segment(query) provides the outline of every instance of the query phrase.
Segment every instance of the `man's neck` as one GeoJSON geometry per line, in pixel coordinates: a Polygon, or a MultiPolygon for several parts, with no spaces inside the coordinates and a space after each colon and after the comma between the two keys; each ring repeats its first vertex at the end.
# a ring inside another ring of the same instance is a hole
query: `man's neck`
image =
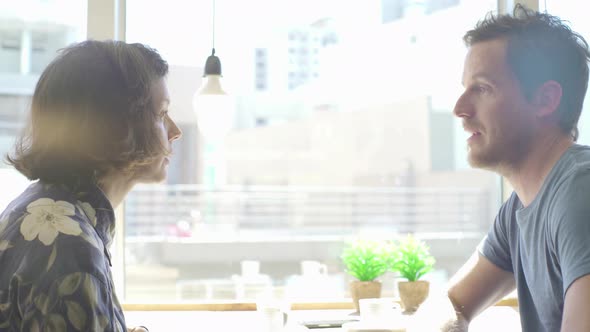
{"type": "Polygon", "coordinates": [[[503,174],[514,189],[520,200],[525,207],[529,205],[535,198],[542,186],[547,176],[551,170],[564,153],[575,143],[569,136],[558,134],[556,135],[548,135],[536,141],[532,148],[524,159],[516,166],[507,171],[503,174]]]}

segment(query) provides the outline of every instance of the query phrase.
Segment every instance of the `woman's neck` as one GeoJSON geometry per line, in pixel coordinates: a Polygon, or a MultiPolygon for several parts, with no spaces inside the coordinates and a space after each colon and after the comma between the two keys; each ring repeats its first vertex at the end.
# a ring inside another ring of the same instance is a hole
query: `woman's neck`
{"type": "Polygon", "coordinates": [[[98,187],[104,192],[107,198],[110,202],[113,208],[116,209],[118,205],[122,203],[126,196],[133,187],[135,183],[130,176],[119,173],[115,173],[111,174],[104,175],[98,182],[98,187]]]}

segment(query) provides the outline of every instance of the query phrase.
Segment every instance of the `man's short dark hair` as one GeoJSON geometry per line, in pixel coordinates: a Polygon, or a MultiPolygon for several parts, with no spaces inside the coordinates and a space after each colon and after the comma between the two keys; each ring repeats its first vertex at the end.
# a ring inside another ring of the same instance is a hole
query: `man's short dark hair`
{"type": "Polygon", "coordinates": [[[62,183],[96,180],[112,170],[126,172],[149,163],[155,159],[169,153],[157,127],[158,111],[151,96],[153,83],[167,75],[168,65],[155,50],[140,44],[129,44],[119,41],[97,41],[89,40],[64,48],[41,74],[32,98],[30,120],[29,124],[15,146],[14,152],[6,157],[8,163],[32,180],[40,179],[47,182],[62,183]]]}
{"type": "Polygon", "coordinates": [[[488,14],[483,21],[478,22],[474,29],[467,32],[463,39],[468,47],[476,43],[504,37],[507,41],[507,62],[523,89],[525,96],[530,100],[533,94],[541,85],[550,80],[554,80],[562,86],[562,98],[557,113],[559,124],[563,131],[570,134],[577,141],[578,133],[577,125],[582,109],[584,99],[588,85],[588,60],[590,56],[588,44],[582,36],[572,31],[564,21],[555,16],[530,10],[517,3],[512,15],[496,15],[488,14]]]}

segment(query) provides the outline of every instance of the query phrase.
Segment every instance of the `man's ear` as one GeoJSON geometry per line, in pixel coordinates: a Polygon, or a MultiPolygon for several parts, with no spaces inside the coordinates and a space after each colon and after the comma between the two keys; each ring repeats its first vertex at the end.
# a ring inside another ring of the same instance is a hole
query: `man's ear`
{"type": "Polygon", "coordinates": [[[543,117],[552,115],[558,108],[560,104],[562,96],[562,88],[560,84],[554,80],[550,80],[542,84],[536,91],[533,97],[532,101],[536,109],[536,112],[539,117],[543,117]]]}

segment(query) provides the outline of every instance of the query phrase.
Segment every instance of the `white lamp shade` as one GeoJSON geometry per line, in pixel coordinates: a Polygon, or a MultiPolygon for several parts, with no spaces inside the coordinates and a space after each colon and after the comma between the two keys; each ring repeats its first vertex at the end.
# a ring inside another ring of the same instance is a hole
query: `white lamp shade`
{"type": "Polygon", "coordinates": [[[221,75],[209,74],[203,77],[203,83],[201,87],[197,92],[197,94],[206,95],[226,95],[226,92],[222,89],[221,84],[221,75]]]}
{"type": "Polygon", "coordinates": [[[211,141],[222,141],[232,129],[235,121],[235,105],[233,99],[229,96],[225,94],[205,94],[199,93],[204,89],[200,89],[194,96],[193,101],[193,106],[197,116],[197,123],[200,132],[205,139],[211,141]]]}

